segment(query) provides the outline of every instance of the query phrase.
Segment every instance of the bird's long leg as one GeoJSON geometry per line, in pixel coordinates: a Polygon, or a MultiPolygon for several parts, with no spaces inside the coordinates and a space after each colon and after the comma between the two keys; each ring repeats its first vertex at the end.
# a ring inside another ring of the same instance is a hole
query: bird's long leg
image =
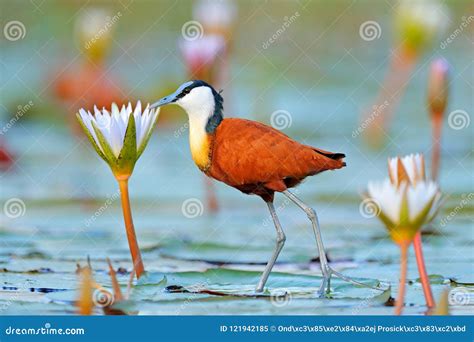
{"type": "Polygon", "coordinates": [[[275,263],[284,245],[286,238],[276,213],[274,206],[272,202],[267,202],[268,207],[272,218],[274,223],[277,234],[276,245],[275,249],[269,261],[266,266],[264,271],[260,279],[255,292],[263,292],[264,287],[266,282],[275,263]]]}
{"type": "Polygon", "coordinates": [[[291,192],[287,190],[282,192],[292,201],[298,206],[305,211],[312,224],[313,229],[316,239],[318,250],[320,262],[321,272],[322,270],[323,280],[321,286],[318,292],[320,296],[323,296],[326,290],[329,290],[329,285],[331,274],[331,270],[328,263],[326,256],[321,234],[318,218],[316,213],[314,209],[308,206],[291,192]]]}
{"type": "Polygon", "coordinates": [[[315,210],[307,205],[301,200],[288,190],[282,192],[299,207],[304,211],[305,211],[312,224],[313,229],[316,239],[318,250],[320,262],[321,272],[322,270],[323,280],[321,286],[318,292],[319,296],[324,296],[326,291],[328,293],[330,289],[329,288],[331,275],[334,275],[346,281],[357,285],[371,288],[379,290],[384,290],[377,287],[373,287],[358,281],[342,274],[332,269],[329,265],[325,252],[318,218],[315,210]]]}

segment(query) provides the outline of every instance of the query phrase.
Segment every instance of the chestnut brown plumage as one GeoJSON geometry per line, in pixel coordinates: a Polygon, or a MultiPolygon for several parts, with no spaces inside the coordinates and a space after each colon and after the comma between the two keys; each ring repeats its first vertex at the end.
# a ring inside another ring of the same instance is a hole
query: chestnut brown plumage
{"type": "Polygon", "coordinates": [[[316,211],[288,190],[297,185],[305,178],[327,170],[339,169],[345,166],[344,154],[330,152],[299,143],[273,128],[258,122],[235,118],[223,119],[223,98],[213,87],[201,80],[185,82],[172,94],[163,98],[150,107],[153,108],[172,103],[176,103],[187,111],[189,119],[190,146],[193,159],[198,167],[207,175],[245,193],[258,195],[266,202],[275,226],[277,236],[275,249],[263,272],[256,289],[257,292],[262,292],[272,269],[284,244],[286,239],[273,204],[275,192],[281,192],[306,213],[311,222],[316,240],[323,279],[319,292],[320,297],[329,291],[330,277],[334,275],[344,280],[358,285],[367,286],[332,269],[329,265],[325,252],[316,211]]]}
{"type": "Polygon", "coordinates": [[[258,122],[235,118],[227,118],[220,123],[211,137],[211,159],[210,166],[205,172],[208,176],[225,183],[247,194],[254,194],[260,196],[266,202],[273,201],[274,192],[281,192],[296,186],[305,178],[327,170],[339,169],[347,164],[341,160],[346,156],[341,153],[333,153],[298,143],[279,131],[273,128],[258,122]]]}

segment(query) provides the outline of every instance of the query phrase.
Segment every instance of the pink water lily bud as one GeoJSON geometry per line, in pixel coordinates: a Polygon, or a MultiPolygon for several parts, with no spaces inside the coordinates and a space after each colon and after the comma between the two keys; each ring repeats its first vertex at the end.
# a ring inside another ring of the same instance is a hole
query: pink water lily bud
{"type": "Polygon", "coordinates": [[[447,61],[443,58],[439,58],[432,62],[430,70],[428,89],[428,104],[432,115],[442,115],[446,108],[448,98],[449,88],[449,71],[450,67],[447,61]]]}
{"type": "Polygon", "coordinates": [[[190,73],[194,75],[199,73],[212,67],[216,61],[220,53],[224,52],[225,42],[224,38],[218,35],[205,35],[201,38],[196,40],[188,40],[184,39],[178,44],[181,50],[185,61],[189,69],[190,73]]]}

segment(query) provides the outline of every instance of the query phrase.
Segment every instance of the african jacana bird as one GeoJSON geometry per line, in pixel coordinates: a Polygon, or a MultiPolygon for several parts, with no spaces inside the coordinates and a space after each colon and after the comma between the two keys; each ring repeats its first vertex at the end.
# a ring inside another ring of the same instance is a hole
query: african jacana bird
{"type": "Polygon", "coordinates": [[[237,189],[246,194],[253,194],[259,196],[266,202],[275,226],[277,235],[276,246],[255,290],[261,293],[286,239],[275,210],[273,203],[275,192],[281,192],[306,213],[312,224],[317,243],[323,280],[319,292],[321,296],[329,286],[330,276],[334,275],[359,285],[364,285],[335,271],[328,265],[316,211],[288,190],[296,186],[305,178],[328,170],[340,169],[346,165],[343,159],[346,155],[326,151],[298,143],[279,131],[261,123],[244,119],[223,117],[223,98],[212,86],[201,80],[193,80],[183,84],[172,94],[154,103],[150,108],[154,108],[173,103],[177,104],[187,112],[189,120],[190,136],[190,146],[192,157],[198,168],[208,176],[237,189]]]}
{"type": "MultiPolygon", "coordinates": [[[[210,83],[215,84],[224,69],[224,64],[219,60],[222,56],[225,50],[225,41],[223,37],[219,35],[203,35],[202,38],[195,40],[181,40],[179,45],[186,65],[189,78],[194,78],[203,80],[210,83]]],[[[206,198],[207,206],[211,212],[218,212],[218,203],[214,188],[213,180],[206,177],[205,182],[206,198]]]]}

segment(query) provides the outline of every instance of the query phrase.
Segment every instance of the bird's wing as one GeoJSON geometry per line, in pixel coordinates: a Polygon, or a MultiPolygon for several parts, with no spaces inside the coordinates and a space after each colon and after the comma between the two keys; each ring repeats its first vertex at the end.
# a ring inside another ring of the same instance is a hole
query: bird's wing
{"type": "Polygon", "coordinates": [[[212,176],[231,185],[254,184],[280,182],[288,178],[299,179],[330,169],[340,168],[344,164],[340,160],[344,155],[316,149],[312,147],[300,144],[274,128],[254,121],[233,118],[223,120],[217,129],[213,147],[212,164],[212,176]]]}

